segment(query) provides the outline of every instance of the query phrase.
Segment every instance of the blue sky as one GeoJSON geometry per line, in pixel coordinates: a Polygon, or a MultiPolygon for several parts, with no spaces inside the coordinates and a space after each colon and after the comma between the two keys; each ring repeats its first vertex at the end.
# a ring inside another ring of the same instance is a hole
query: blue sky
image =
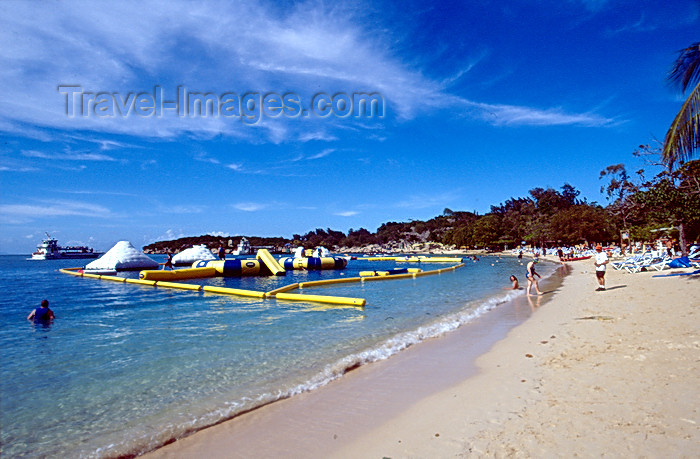
{"type": "Polygon", "coordinates": [[[445,209],[488,212],[491,204],[526,195],[531,188],[572,184],[590,201],[605,203],[598,174],[608,165],[623,162],[632,167],[640,165],[630,153],[640,144],[663,138],[684,97],[664,82],[678,51],[699,39],[700,11],[698,1],[548,0],[528,1],[207,2],[203,3],[132,1],[112,2],[0,2],[0,253],[31,253],[46,230],[65,244],[85,243],[104,250],[123,238],[139,246],[158,240],[202,234],[285,236],[328,227],[345,232],[363,227],[373,231],[383,222],[431,218],[445,209]],[[222,101],[226,94],[294,94],[310,116],[292,116],[273,109],[254,123],[235,116],[179,116],[175,110],[116,113],[114,101],[129,102],[137,93],[153,93],[158,86],[166,101],[175,100],[178,91],[210,93],[222,101]],[[376,93],[382,96],[383,116],[316,116],[311,110],[314,94],[376,93]],[[107,93],[77,116],[67,116],[66,85],[84,93],[107,93]]]}

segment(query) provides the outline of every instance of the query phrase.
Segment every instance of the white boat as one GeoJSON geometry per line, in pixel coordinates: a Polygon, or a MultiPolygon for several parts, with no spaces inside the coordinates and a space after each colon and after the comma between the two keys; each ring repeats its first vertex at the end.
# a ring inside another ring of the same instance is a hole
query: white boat
{"type": "Polygon", "coordinates": [[[37,246],[37,250],[32,255],[32,260],[72,259],[88,259],[97,258],[104,253],[94,251],[93,249],[85,246],[75,246],[63,247],[59,246],[57,240],[53,238],[46,232],[47,239],[43,240],[42,243],[37,246]]]}
{"type": "Polygon", "coordinates": [[[234,255],[247,255],[252,254],[252,250],[249,242],[244,236],[238,244],[237,247],[232,253],[234,255]]]}

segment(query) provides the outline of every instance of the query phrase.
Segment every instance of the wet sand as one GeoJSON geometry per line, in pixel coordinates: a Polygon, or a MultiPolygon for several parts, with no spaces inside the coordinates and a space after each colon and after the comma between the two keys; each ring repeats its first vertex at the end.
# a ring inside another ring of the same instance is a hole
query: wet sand
{"type": "Polygon", "coordinates": [[[572,274],[542,288],[550,293],[542,297],[522,297],[447,335],[414,346],[388,360],[361,367],[321,389],[272,404],[177,441],[151,453],[146,457],[377,457],[526,456],[556,455],[662,455],[671,451],[676,458],[698,454],[698,360],[698,318],[694,311],[700,304],[700,279],[687,277],[650,278],[653,273],[628,274],[610,270],[608,276],[609,291],[597,293],[591,261],[570,262],[572,274]],[[668,306],[681,303],[673,309],[676,314],[668,314],[668,306]]]}

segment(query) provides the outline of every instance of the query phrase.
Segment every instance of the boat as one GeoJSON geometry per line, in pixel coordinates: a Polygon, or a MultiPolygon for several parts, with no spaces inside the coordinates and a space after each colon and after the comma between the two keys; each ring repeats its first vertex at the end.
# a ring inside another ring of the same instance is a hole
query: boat
{"type": "Polygon", "coordinates": [[[248,255],[252,254],[252,250],[249,242],[244,236],[238,244],[237,247],[232,253],[234,255],[248,255]]]}
{"type": "Polygon", "coordinates": [[[45,233],[47,237],[42,243],[37,246],[37,250],[32,255],[32,260],[74,259],[90,259],[97,258],[104,253],[94,251],[93,249],[85,246],[74,246],[62,247],[58,245],[58,241],[47,233],[45,233]]]}

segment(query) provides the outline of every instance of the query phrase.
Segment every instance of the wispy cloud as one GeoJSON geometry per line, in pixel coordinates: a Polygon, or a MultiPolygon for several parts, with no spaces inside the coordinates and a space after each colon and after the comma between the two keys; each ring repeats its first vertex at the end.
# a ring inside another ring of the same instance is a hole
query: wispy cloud
{"type": "MultiPolygon", "coordinates": [[[[221,162],[217,159],[210,156],[206,153],[197,153],[194,158],[197,161],[209,163],[217,165],[221,164],[221,162]]],[[[233,164],[226,167],[228,167],[232,168],[233,164]]]]}
{"type": "Polygon", "coordinates": [[[58,193],[74,194],[85,195],[98,195],[121,196],[135,197],[140,196],[135,193],[131,193],[116,191],[94,190],[53,190],[53,192],[58,193]]]}
{"type": "Polygon", "coordinates": [[[7,172],[35,172],[39,170],[38,168],[29,166],[15,165],[0,165],[0,171],[7,172]]]}
{"type": "Polygon", "coordinates": [[[173,205],[171,206],[159,206],[157,210],[161,213],[178,215],[183,214],[197,214],[205,212],[208,208],[206,206],[194,205],[173,205]]]}
{"type": "MultiPolygon", "coordinates": [[[[18,134],[40,127],[161,138],[189,135],[210,138],[222,134],[250,141],[261,139],[277,143],[291,141],[330,141],[339,137],[334,132],[351,122],[330,118],[321,120],[265,118],[256,126],[248,126],[236,119],[167,116],[155,117],[66,117],[65,96],[57,92],[57,85],[78,84],[86,91],[152,92],[155,85],[161,85],[168,98],[174,97],[177,85],[186,81],[191,90],[216,93],[258,91],[267,88],[296,91],[307,100],[320,89],[327,90],[380,92],[386,100],[392,117],[405,121],[441,109],[453,109],[467,102],[476,106],[489,104],[467,101],[446,91],[446,87],[466,73],[484,57],[482,52],[452,77],[432,80],[415,63],[393,53],[389,35],[375,34],[371,24],[364,23],[364,7],[350,3],[330,6],[314,1],[296,3],[280,15],[273,3],[213,1],[195,5],[188,2],[153,2],[146,10],[138,0],[128,0],[95,8],[91,2],[45,3],[37,10],[31,2],[3,2],[0,7],[0,56],[5,64],[0,72],[4,96],[0,107],[1,129],[18,134]]],[[[491,105],[491,117],[475,116],[496,124],[564,124],[605,125],[593,115],[541,110],[544,115],[526,107],[491,105]],[[522,113],[513,117],[513,109],[522,113]]],[[[101,152],[123,147],[116,142],[104,139],[100,145],[101,152]]],[[[605,0],[589,0],[583,3],[592,11],[604,7],[605,0]]],[[[362,129],[372,128],[372,123],[356,123],[362,129]]]]}
{"type": "Polygon", "coordinates": [[[67,151],[63,153],[50,153],[34,150],[25,150],[21,152],[24,157],[47,159],[59,161],[118,161],[114,157],[100,153],[82,152],[77,152],[67,151]]]}
{"type": "Polygon", "coordinates": [[[442,80],[442,87],[448,87],[452,85],[462,78],[466,74],[470,72],[473,68],[483,60],[487,58],[490,54],[489,50],[483,49],[477,55],[470,59],[468,63],[455,74],[448,77],[442,80]]]}
{"type": "Polygon", "coordinates": [[[464,100],[464,104],[470,116],[478,117],[492,124],[499,125],[549,126],[572,125],[587,127],[607,127],[621,122],[614,119],[601,116],[595,113],[569,113],[560,108],[540,109],[534,107],[478,103],[464,100]]]}
{"type": "Polygon", "coordinates": [[[250,202],[242,202],[231,205],[234,209],[247,212],[253,212],[261,210],[269,206],[267,204],[250,202]]]}
{"type": "Polygon", "coordinates": [[[351,217],[359,214],[359,212],[357,211],[340,211],[342,212],[338,212],[334,213],[334,215],[346,217],[351,217]]]}
{"type": "Polygon", "coordinates": [[[314,160],[319,159],[325,157],[329,155],[335,151],[335,149],[329,148],[308,157],[309,160],[314,160]]]}
{"type": "Polygon", "coordinates": [[[339,139],[335,135],[331,135],[324,131],[314,131],[312,132],[303,132],[298,135],[298,140],[302,142],[308,142],[316,140],[323,141],[334,141],[339,139]]]}
{"type": "Polygon", "coordinates": [[[31,204],[8,204],[0,205],[0,218],[7,223],[24,223],[38,219],[45,218],[71,216],[93,217],[102,218],[112,216],[112,212],[107,208],[103,206],[84,202],[60,200],[46,200],[31,204]]]}

